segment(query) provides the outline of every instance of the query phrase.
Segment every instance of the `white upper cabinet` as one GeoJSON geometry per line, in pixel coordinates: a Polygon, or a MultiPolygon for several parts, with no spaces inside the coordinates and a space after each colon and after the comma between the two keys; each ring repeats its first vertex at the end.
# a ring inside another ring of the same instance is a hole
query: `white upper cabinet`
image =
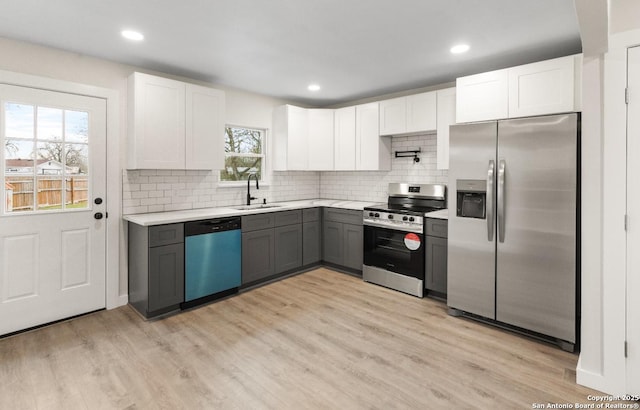
{"type": "Polygon", "coordinates": [[[334,170],[334,117],[333,110],[315,109],[307,109],[290,105],[277,107],[274,111],[273,134],[273,169],[277,171],[292,170],[334,170]]]}
{"type": "Polygon", "coordinates": [[[381,101],[379,103],[379,135],[396,135],[432,131],[436,129],[436,92],[428,92],[381,101]]]}
{"type": "Polygon", "coordinates": [[[334,165],[334,170],[356,170],[356,110],[355,106],[351,106],[334,110],[334,156],[335,160],[334,165]]]}
{"type": "Polygon", "coordinates": [[[160,77],[134,72],[128,79],[128,140],[129,144],[128,157],[128,169],[221,169],[224,163],[224,113],[225,101],[223,92],[160,77]]]}
{"type": "Polygon", "coordinates": [[[450,125],[456,124],[456,87],[437,91],[437,142],[436,151],[437,163],[437,169],[449,169],[449,139],[450,125]]]}
{"type": "Polygon", "coordinates": [[[309,121],[308,110],[298,107],[290,105],[277,107],[274,111],[273,134],[273,170],[305,170],[309,169],[309,121]]]}
{"type": "Polygon", "coordinates": [[[464,77],[458,78],[456,82],[456,119],[457,123],[510,118],[566,112],[581,111],[581,55],[575,55],[464,77]]]}
{"type": "Polygon", "coordinates": [[[390,135],[406,133],[406,97],[400,97],[379,102],[379,135],[390,135]]]}
{"type": "Polygon", "coordinates": [[[185,169],[185,83],[140,73],[134,73],[129,77],[128,84],[129,101],[128,110],[129,158],[128,169],[185,169]]]}
{"type": "Polygon", "coordinates": [[[273,137],[273,169],[277,171],[288,170],[304,170],[317,171],[338,170],[342,171],[365,170],[391,170],[391,141],[389,137],[379,137],[379,111],[378,102],[336,109],[306,109],[289,105],[278,107],[274,110],[273,137]]]}
{"type": "Polygon", "coordinates": [[[580,110],[580,101],[579,94],[575,91],[580,90],[579,83],[575,82],[576,72],[576,65],[580,65],[580,56],[569,56],[516,67],[508,69],[509,95],[509,117],[517,117],[576,111],[580,110]]]}
{"type": "Polygon", "coordinates": [[[436,130],[437,105],[436,100],[437,92],[427,92],[406,97],[406,132],[411,133],[436,130]]]}
{"type": "Polygon", "coordinates": [[[356,170],[391,170],[391,142],[390,137],[383,137],[379,136],[379,110],[378,103],[361,104],[355,107],[356,127],[356,170]]]}
{"type": "Polygon", "coordinates": [[[308,109],[308,169],[321,171],[334,169],[334,111],[326,109],[308,109]]]}
{"type": "Polygon", "coordinates": [[[210,169],[219,170],[224,168],[225,120],[225,95],[223,91],[186,83],[186,104],[185,169],[210,169]]]}
{"type": "Polygon", "coordinates": [[[458,78],[456,82],[456,122],[460,123],[487,120],[499,119],[508,117],[508,74],[506,69],[458,78]]]}

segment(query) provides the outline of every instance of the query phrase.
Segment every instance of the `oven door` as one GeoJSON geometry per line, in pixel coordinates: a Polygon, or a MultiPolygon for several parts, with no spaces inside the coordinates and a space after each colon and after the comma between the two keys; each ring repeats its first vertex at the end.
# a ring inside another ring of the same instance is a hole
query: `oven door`
{"type": "Polygon", "coordinates": [[[384,228],[364,225],[364,265],[373,266],[416,278],[420,280],[424,280],[425,264],[425,247],[423,234],[406,232],[384,228]]]}

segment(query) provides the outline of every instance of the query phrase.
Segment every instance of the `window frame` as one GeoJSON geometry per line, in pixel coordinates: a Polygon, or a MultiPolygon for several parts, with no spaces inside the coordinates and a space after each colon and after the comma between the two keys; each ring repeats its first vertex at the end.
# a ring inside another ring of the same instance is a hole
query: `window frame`
{"type": "MultiPolygon", "coordinates": [[[[224,163],[226,166],[226,161],[227,157],[233,157],[262,158],[261,165],[261,169],[259,182],[261,185],[268,186],[270,182],[268,175],[268,146],[269,138],[268,133],[268,129],[262,127],[258,127],[225,123],[225,144],[226,142],[226,128],[240,128],[259,131],[261,136],[262,142],[261,141],[262,153],[260,154],[246,153],[230,153],[226,152],[224,153],[225,159],[224,163]]],[[[245,186],[247,182],[246,180],[231,181],[222,180],[222,170],[218,170],[218,185],[223,188],[226,187],[232,187],[245,186]]]]}

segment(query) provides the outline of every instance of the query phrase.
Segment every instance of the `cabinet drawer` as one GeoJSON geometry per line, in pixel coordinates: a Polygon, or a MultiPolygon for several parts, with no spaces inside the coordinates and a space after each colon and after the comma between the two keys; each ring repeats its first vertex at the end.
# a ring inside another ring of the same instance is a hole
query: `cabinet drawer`
{"type": "Polygon", "coordinates": [[[319,221],[320,219],[320,208],[308,208],[310,209],[304,209],[302,212],[303,214],[302,219],[303,217],[303,222],[310,222],[319,221]]]}
{"type": "Polygon", "coordinates": [[[348,210],[333,208],[324,208],[324,221],[332,221],[336,222],[352,224],[357,225],[362,225],[363,216],[362,215],[362,211],[358,211],[348,210]]]}
{"type": "Polygon", "coordinates": [[[177,224],[158,225],[149,227],[149,247],[153,247],[184,242],[184,223],[175,223],[177,224]]]}
{"type": "Polygon", "coordinates": [[[302,221],[302,210],[295,210],[291,211],[275,212],[275,226],[282,226],[296,224],[300,224],[302,221]]]}
{"type": "Polygon", "coordinates": [[[447,238],[448,230],[448,221],[443,219],[426,218],[426,236],[433,236],[443,238],[447,238]]]}
{"type": "Polygon", "coordinates": [[[259,214],[253,215],[243,216],[241,221],[242,227],[242,232],[245,232],[258,230],[272,228],[275,226],[275,220],[274,213],[265,213],[263,214],[259,214]]]}

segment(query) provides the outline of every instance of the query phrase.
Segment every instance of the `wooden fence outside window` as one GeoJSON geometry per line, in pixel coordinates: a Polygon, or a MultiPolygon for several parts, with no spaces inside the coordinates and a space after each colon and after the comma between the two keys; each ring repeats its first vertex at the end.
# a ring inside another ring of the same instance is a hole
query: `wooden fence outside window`
{"type": "MultiPolygon", "coordinates": [[[[67,207],[81,208],[86,207],[88,196],[88,176],[76,176],[63,178],[59,176],[36,176],[37,189],[36,192],[37,209],[58,209],[62,208],[63,196],[62,194],[63,186],[66,191],[66,199],[65,203],[67,207]]],[[[5,180],[5,188],[7,199],[7,204],[11,203],[12,209],[7,209],[7,211],[19,211],[34,210],[34,181],[33,177],[15,177],[7,176],[5,180]]]]}

